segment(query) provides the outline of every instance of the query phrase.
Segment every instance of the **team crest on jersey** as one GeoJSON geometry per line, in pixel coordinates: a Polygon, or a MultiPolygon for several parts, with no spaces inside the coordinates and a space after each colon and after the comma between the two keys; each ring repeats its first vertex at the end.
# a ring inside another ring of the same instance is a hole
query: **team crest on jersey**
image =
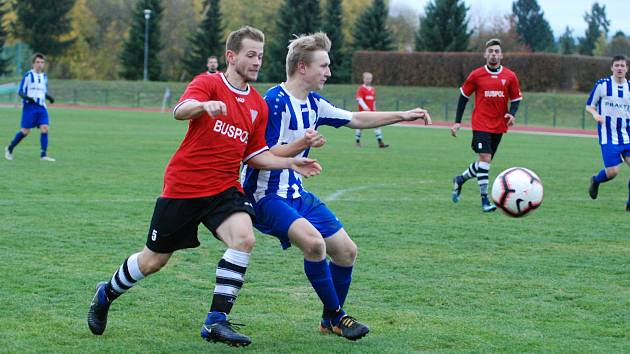
{"type": "Polygon", "coordinates": [[[504,87],[506,83],[506,80],[505,79],[501,79],[501,82],[504,87]]]}
{"type": "Polygon", "coordinates": [[[252,119],[252,123],[254,123],[257,117],[258,113],[256,110],[250,109],[251,119],[252,119]]]}

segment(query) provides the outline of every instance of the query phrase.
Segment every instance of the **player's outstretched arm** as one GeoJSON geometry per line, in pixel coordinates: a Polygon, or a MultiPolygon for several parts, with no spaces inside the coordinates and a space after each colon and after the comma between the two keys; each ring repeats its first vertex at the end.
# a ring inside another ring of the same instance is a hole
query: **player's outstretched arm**
{"type": "Polygon", "coordinates": [[[354,129],[361,129],[374,128],[394,124],[403,121],[413,121],[419,119],[423,119],[426,125],[431,125],[432,123],[430,115],[426,110],[420,108],[416,108],[408,111],[382,112],[367,111],[359,112],[352,112],[352,120],[345,126],[354,129]]]}
{"type": "Polygon", "coordinates": [[[291,157],[295,156],[299,154],[308,148],[313,147],[317,148],[323,146],[326,142],[325,138],[314,129],[309,128],[305,130],[305,135],[301,138],[294,141],[288,144],[283,144],[274,146],[270,149],[273,154],[277,156],[284,157],[291,157]]]}
{"type": "Polygon", "coordinates": [[[257,169],[275,170],[282,169],[292,169],[305,177],[315,176],[321,174],[322,168],[317,161],[312,159],[299,157],[288,158],[276,156],[270,151],[266,151],[256,156],[245,162],[250,166],[257,169]]]}
{"type": "Polygon", "coordinates": [[[180,120],[187,120],[197,118],[202,112],[206,112],[213,118],[220,114],[225,115],[227,114],[227,109],[225,103],[221,101],[209,101],[201,102],[194,100],[185,101],[176,107],[173,113],[175,119],[180,120]]]}

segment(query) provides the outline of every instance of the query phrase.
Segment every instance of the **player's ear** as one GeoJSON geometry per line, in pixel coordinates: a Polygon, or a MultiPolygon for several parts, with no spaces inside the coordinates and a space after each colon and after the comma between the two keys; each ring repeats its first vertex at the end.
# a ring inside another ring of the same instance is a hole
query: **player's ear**
{"type": "Polygon", "coordinates": [[[236,53],[235,52],[231,50],[227,50],[225,54],[226,63],[234,65],[234,59],[236,55],[236,53]]]}
{"type": "Polygon", "coordinates": [[[297,64],[297,71],[302,74],[304,74],[306,70],[306,63],[305,65],[304,61],[299,61],[297,64]]]}

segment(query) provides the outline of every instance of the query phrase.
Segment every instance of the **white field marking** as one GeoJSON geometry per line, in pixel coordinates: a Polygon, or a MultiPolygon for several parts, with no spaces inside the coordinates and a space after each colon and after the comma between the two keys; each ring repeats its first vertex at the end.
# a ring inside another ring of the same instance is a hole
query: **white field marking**
{"type": "Polygon", "coordinates": [[[326,201],[334,201],[338,199],[344,194],[372,188],[377,186],[371,185],[366,185],[362,186],[358,186],[350,188],[342,189],[337,190],[331,194],[322,198],[326,201]]]}
{"type": "MultiPolygon", "coordinates": [[[[342,196],[346,194],[368,189],[378,189],[384,187],[394,186],[394,184],[376,184],[374,185],[367,185],[357,186],[349,188],[336,190],[331,194],[322,198],[325,201],[335,201],[341,199],[342,196]]],[[[356,201],[373,200],[369,198],[355,198],[356,194],[355,197],[349,199],[345,198],[342,200],[356,201]]],[[[416,183],[417,184],[423,184],[436,182],[432,180],[423,180],[416,183]]],[[[374,199],[376,200],[388,201],[390,199],[384,199],[380,197],[374,199]]],[[[399,198],[391,199],[392,200],[405,200],[399,198]]],[[[410,186],[413,184],[409,184],[410,186]]]]}
{"type": "MultiPolygon", "coordinates": [[[[551,132],[531,131],[514,130],[510,130],[509,133],[533,134],[538,135],[561,136],[573,137],[590,138],[598,138],[598,135],[581,134],[569,133],[551,132]]],[[[422,125],[402,124],[394,124],[393,126],[413,128],[426,128],[447,129],[451,128],[447,126],[434,125],[426,126],[422,125]]],[[[468,127],[464,127],[460,130],[472,130],[468,127]]]]}

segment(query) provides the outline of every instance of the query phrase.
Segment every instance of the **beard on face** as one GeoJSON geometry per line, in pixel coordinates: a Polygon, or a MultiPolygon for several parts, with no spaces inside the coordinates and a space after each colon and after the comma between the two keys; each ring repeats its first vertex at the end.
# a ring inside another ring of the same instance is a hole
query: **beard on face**
{"type": "Polygon", "coordinates": [[[257,80],[257,74],[252,77],[249,75],[247,71],[237,66],[236,68],[236,72],[243,78],[245,82],[249,83],[257,80]]]}

